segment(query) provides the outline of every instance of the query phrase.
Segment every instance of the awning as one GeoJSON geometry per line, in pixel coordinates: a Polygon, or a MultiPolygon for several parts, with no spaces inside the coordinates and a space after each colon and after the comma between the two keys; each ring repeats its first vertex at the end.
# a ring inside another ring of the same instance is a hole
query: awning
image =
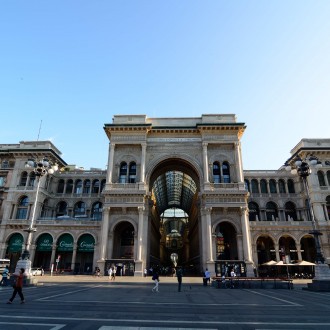
{"type": "Polygon", "coordinates": [[[73,237],[69,234],[64,234],[58,239],[57,244],[57,251],[70,252],[74,251],[73,250],[73,237]]]}
{"type": "Polygon", "coordinates": [[[45,252],[46,251],[52,251],[53,239],[51,235],[47,233],[42,235],[38,238],[36,250],[39,251],[45,252]]]}
{"type": "Polygon", "coordinates": [[[78,241],[77,250],[80,252],[94,252],[95,242],[95,240],[93,236],[89,234],[85,234],[81,236],[78,241]]]}
{"type": "Polygon", "coordinates": [[[8,245],[8,252],[20,252],[22,251],[23,241],[23,236],[19,233],[14,233],[9,240],[8,245]]]}

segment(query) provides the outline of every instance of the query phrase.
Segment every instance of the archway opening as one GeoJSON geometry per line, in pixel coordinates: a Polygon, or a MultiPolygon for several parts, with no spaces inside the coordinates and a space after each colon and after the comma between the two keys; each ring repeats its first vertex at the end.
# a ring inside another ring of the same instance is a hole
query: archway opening
{"type": "Polygon", "coordinates": [[[201,268],[201,263],[199,230],[197,200],[199,188],[199,178],[192,166],[183,160],[172,159],[163,162],[157,166],[150,179],[151,197],[153,204],[149,217],[150,223],[149,230],[150,234],[149,247],[149,264],[150,268],[157,268],[160,273],[164,275],[169,275],[173,273],[174,264],[171,260],[171,254],[175,252],[178,256],[178,262],[177,264],[184,267],[185,274],[193,275],[197,275],[201,268]]]}

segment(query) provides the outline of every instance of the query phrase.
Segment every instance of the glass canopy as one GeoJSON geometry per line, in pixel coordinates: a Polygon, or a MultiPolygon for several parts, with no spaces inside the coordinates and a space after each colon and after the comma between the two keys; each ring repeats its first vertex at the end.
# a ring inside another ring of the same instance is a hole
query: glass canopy
{"type": "Polygon", "coordinates": [[[197,190],[197,186],[193,180],[190,176],[182,172],[178,171],[169,171],[160,175],[156,180],[153,185],[152,190],[156,200],[158,212],[160,216],[165,210],[172,208],[179,208],[183,210],[189,215],[192,205],[194,196],[197,190]]]}

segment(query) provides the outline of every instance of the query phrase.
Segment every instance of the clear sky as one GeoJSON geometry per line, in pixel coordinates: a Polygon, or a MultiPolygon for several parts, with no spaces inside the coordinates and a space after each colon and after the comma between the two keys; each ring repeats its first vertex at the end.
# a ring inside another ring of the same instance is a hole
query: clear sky
{"type": "Polygon", "coordinates": [[[242,139],[244,169],[278,169],[289,156],[292,148],[303,138],[329,138],[330,108],[330,1],[310,0],[225,1],[199,0],[125,0],[72,0],[40,1],[13,0],[0,2],[0,114],[1,118],[0,143],[17,143],[24,140],[37,140],[41,120],[40,140],[51,140],[61,150],[63,159],[70,165],[105,168],[107,160],[108,140],[103,130],[104,123],[111,123],[114,114],[145,114],[149,117],[199,116],[210,113],[235,113],[238,121],[246,124],[247,128],[242,139]]]}

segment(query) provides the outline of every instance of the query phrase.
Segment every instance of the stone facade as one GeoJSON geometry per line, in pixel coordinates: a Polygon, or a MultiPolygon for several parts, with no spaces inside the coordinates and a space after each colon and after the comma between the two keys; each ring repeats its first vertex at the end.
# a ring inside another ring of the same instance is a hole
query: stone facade
{"type": "MultiPolygon", "coordinates": [[[[234,267],[244,275],[252,276],[256,270],[264,271],[261,264],[271,260],[279,261],[285,259],[315,261],[315,251],[305,192],[298,176],[286,171],[284,167],[277,170],[243,171],[240,139],[245,129],[245,124],[237,122],[235,115],[203,115],[198,118],[149,118],[144,115],[114,116],[112,123],[104,126],[109,142],[107,171],[96,169],[86,170],[67,165],[58,149],[50,141],[32,141],[11,145],[0,145],[0,257],[10,257],[13,268],[24,248],[27,235],[25,231],[32,219],[35,205],[35,223],[37,230],[32,239],[31,258],[33,265],[82,273],[90,273],[97,265],[104,273],[111,266],[116,266],[118,274],[142,276],[145,268],[156,267],[171,268],[170,254],[174,252],[179,255],[179,262],[189,273],[199,275],[202,269],[209,268],[212,273],[223,273],[229,267],[234,267]],[[61,171],[41,177],[40,188],[36,204],[36,180],[31,169],[24,168],[28,158],[50,158],[61,167],[61,171]]],[[[302,157],[312,154],[319,158],[322,167],[313,168],[308,180],[311,202],[317,222],[318,229],[322,231],[321,241],[324,257],[330,258],[329,234],[330,184],[330,139],[304,139],[291,151],[292,159],[298,155],[302,157]]]]}

